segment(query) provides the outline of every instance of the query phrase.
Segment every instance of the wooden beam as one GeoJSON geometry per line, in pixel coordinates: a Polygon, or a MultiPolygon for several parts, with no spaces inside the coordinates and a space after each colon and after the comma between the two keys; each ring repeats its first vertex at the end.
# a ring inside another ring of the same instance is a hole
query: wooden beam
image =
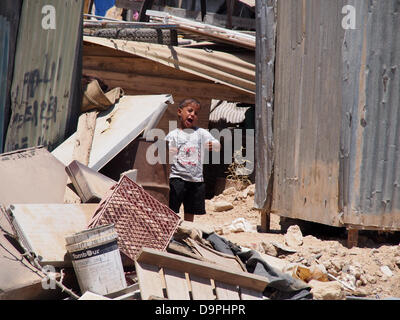
{"type": "Polygon", "coordinates": [[[269,232],[270,230],[270,210],[264,208],[264,209],[261,210],[261,224],[260,231],[263,232],[269,232]]]}
{"type": "Polygon", "coordinates": [[[246,103],[254,103],[255,96],[221,84],[216,84],[211,81],[207,82],[191,81],[178,79],[155,77],[157,76],[141,75],[132,73],[126,74],[115,72],[84,69],[83,73],[90,76],[94,76],[99,78],[103,81],[110,87],[122,87],[126,94],[136,95],[153,94],[170,94],[182,96],[207,97],[222,100],[234,101],[246,103]]]}
{"type": "Polygon", "coordinates": [[[155,74],[160,77],[175,79],[180,79],[192,81],[198,81],[207,83],[212,82],[205,79],[187,72],[182,71],[178,71],[173,68],[160,64],[148,59],[136,57],[125,57],[103,56],[85,56],[83,62],[83,69],[87,69],[126,73],[124,74],[131,73],[142,75],[154,76],[155,74]]]}
{"type": "Polygon", "coordinates": [[[90,5],[92,0],[85,0],[84,3],[84,9],[83,7],[84,14],[88,14],[89,12],[90,5]]]}
{"type": "Polygon", "coordinates": [[[146,264],[140,263],[135,262],[135,268],[138,278],[139,285],[140,287],[142,300],[148,300],[152,296],[164,297],[162,289],[163,287],[162,281],[159,272],[159,268],[151,264],[146,264]]]}
{"type": "Polygon", "coordinates": [[[183,272],[190,272],[191,275],[195,275],[199,277],[206,278],[225,283],[262,292],[268,284],[268,278],[249,273],[236,271],[231,271],[226,268],[210,263],[200,261],[193,259],[148,248],[142,248],[136,262],[149,264],[158,266],[160,268],[167,268],[183,272]]]}
{"type": "Polygon", "coordinates": [[[358,245],[358,229],[350,228],[347,229],[348,235],[347,242],[347,246],[349,249],[353,247],[357,247],[358,245]]]}
{"type": "Polygon", "coordinates": [[[139,14],[139,21],[142,22],[147,22],[149,21],[149,17],[146,14],[146,10],[151,10],[152,6],[153,6],[154,0],[144,0],[141,7],[139,14]]]}
{"type": "Polygon", "coordinates": [[[228,29],[232,29],[232,19],[234,8],[234,0],[226,0],[227,12],[226,28],[228,29]]]}

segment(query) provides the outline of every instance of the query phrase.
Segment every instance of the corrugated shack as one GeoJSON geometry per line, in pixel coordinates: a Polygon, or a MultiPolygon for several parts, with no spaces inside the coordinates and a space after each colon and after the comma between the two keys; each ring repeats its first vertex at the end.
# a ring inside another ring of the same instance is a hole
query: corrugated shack
{"type": "MultiPolygon", "coordinates": [[[[265,22],[260,26],[269,31],[276,26],[276,56],[274,72],[264,71],[264,81],[269,74],[275,83],[272,91],[259,90],[258,112],[264,115],[257,118],[259,131],[257,138],[259,144],[269,146],[256,156],[260,164],[257,174],[257,206],[267,211],[269,206],[281,216],[306,220],[333,226],[345,226],[350,230],[349,239],[356,229],[400,230],[400,165],[400,130],[399,67],[400,63],[399,2],[394,0],[382,1],[318,1],[293,1],[268,2],[257,6],[257,20],[265,22]],[[271,10],[276,12],[276,25],[272,15],[271,10]],[[272,115],[270,108],[272,102],[274,107],[272,115]]],[[[257,68],[273,51],[273,37],[268,38],[261,51],[267,52],[257,57],[257,68]]]]}
{"type": "Polygon", "coordinates": [[[10,116],[10,105],[11,101],[10,94],[10,90],[12,82],[12,77],[14,66],[14,58],[16,46],[21,7],[22,5],[22,0],[16,1],[3,1],[0,10],[0,116],[0,152],[3,152],[4,139],[7,129],[10,116]]]}
{"type": "MultiPolygon", "coordinates": [[[[77,1],[23,1],[20,13],[15,53],[10,60],[9,69],[14,64],[13,73],[7,76],[8,81],[12,81],[10,96],[6,96],[6,100],[10,105],[10,111],[5,103],[5,120],[9,119],[4,147],[4,151],[11,151],[39,145],[46,145],[50,150],[63,141],[65,137],[72,133],[79,113],[80,89],[81,69],[79,65],[81,57],[82,17],[83,0],[77,1]]],[[[18,14],[18,7],[22,2],[6,1],[6,7],[14,8],[10,16],[15,17],[12,21],[12,36],[16,34],[15,27],[18,23],[15,18],[18,14]]]]}

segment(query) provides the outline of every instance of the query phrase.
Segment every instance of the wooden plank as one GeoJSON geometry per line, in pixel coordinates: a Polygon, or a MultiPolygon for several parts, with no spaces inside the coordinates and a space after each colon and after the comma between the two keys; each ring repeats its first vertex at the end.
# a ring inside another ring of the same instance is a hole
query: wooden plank
{"type": "Polygon", "coordinates": [[[156,74],[161,77],[175,79],[177,78],[187,80],[209,83],[211,81],[184,71],[179,71],[173,68],[161,64],[148,59],[133,56],[127,57],[86,55],[83,60],[83,68],[85,69],[100,70],[125,73],[132,73],[144,75],[152,75],[156,74]]]}
{"type": "Polygon", "coordinates": [[[207,97],[222,100],[234,101],[246,103],[254,103],[255,96],[250,93],[246,93],[221,84],[210,82],[191,81],[178,79],[162,78],[154,76],[146,76],[133,74],[126,74],[114,72],[98,70],[93,70],[84,68],[83,73],[90,76],[94,76],[100,78],[111,88],[117,87],[121,87],[127,95],[163,94],[168,94],[184,96],[190,95],[192,97],[207,97]]]}
{"type": "Polygon", "coordinates": [[[263,299],[263,295],[262,292],[253,290],[250,290],[246,288],[240,288],[240,294],[241,300],[261,300],[263,299]]]}
{"type": "Polygon", "coordinates": [[[164,272],[166,287],[167,295],[169,300],[190,300],[189,289],[187,281],[184,273],[166,268],[165,267],[164,272]]]}
{"type": "Polygon", "coordinates": [[[159,274],[159,268],[156,266],[150,264],[142,263],[135,261],[135,269],[137,274],[142,300],[148,300],[150,296],[164,297],[162,290],[163,286],[161,278],[159,274]]]}
{"type": "Polygon", "coordinates": [[[269,232],[270,230],[270,208],[264,208],[262,209],[261,210],[261,231],[264,232],[269,232]]]}
{"type": "Polygon", "coordinates": [[[192,295],[194,300],[215,300],[216,298],[213,292],[213,290],[210,279],[208,279],[196,276],[191,274],[190,276],[189,274],[192,291],[192,295]]]}
{"type": "Polygon", "coordinates": [[[348,248],[357,247],[358,245],[358,229],[351,228],[347,228],[348,235],[347,240],[347,246],[348,248]]]}
{"type": "Polygon", "coordinates": [[[240,300],[238,289],[236,286],[229,284],[224,283],[217,281],[215,281],[216,288],[217,300],[240,300]]]}
{"type": "Polygon", "coordinates": [[[190,246],[194,247],[201,255],[205,259],[210,262],[218,264],[236,271],[246,271],[245,267],[237,260],[236,256],[234,256],[222,253],[207,247],[192,239],[188,238],[187,240],[190,246]]]}
{"type": "Polygon", "coordinates": [[[146,15],[146,11],[151,9],[153,5],[154,1],[155,0],[144,0],[142,3],[142,5],[139,14],[139,21],[142,22],[147,22],[149,21],[149,17],[146,15]]]}
{"type": "Polygon", "coordinates": [[[268,278],[249,273],[237,271],[232,271],[220,266],[211,263],[199,261],[197,260],[148,248],[142,248],[137,259],[138,262],[156,265],[160,267],[168,268],[184,272],[190,272],[190,274],[196,275],[205,278],[209,278],[218,281],[246,288],[253,289],[257,291],[263,291],[268,284],[268,278]]]}

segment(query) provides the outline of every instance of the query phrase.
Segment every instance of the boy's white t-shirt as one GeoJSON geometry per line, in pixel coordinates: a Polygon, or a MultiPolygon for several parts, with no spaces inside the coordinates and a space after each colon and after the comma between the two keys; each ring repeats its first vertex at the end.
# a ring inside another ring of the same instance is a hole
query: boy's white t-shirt
{"type": "Polygon", "coordinates": [[[220,143],[208,131],[202,128],[186,129],[182,130],[178,128],[170,132],[165,138],[169,143],[169,149],[174,147],[178,149],[177,155],[171,164],[170,178],[180,178],[187,181],[194,182],[203,182],[203,163],[205,150],[205,144],[210,141],[220,143]]]}

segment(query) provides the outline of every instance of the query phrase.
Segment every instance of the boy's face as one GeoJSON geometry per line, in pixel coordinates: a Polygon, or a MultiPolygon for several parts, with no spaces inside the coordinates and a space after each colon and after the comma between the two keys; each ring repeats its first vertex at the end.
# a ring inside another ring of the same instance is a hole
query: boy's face
{"type": "Polygon", "coordinates": [[[178,108],[178,116],[180,119],[182,129],[183,128],[190,128],[194,127],[197,121],[198,117],[198,113],[200,109],[200,105],[199,105],[195,103],[192,103],[182,108],[178,108]]]}

